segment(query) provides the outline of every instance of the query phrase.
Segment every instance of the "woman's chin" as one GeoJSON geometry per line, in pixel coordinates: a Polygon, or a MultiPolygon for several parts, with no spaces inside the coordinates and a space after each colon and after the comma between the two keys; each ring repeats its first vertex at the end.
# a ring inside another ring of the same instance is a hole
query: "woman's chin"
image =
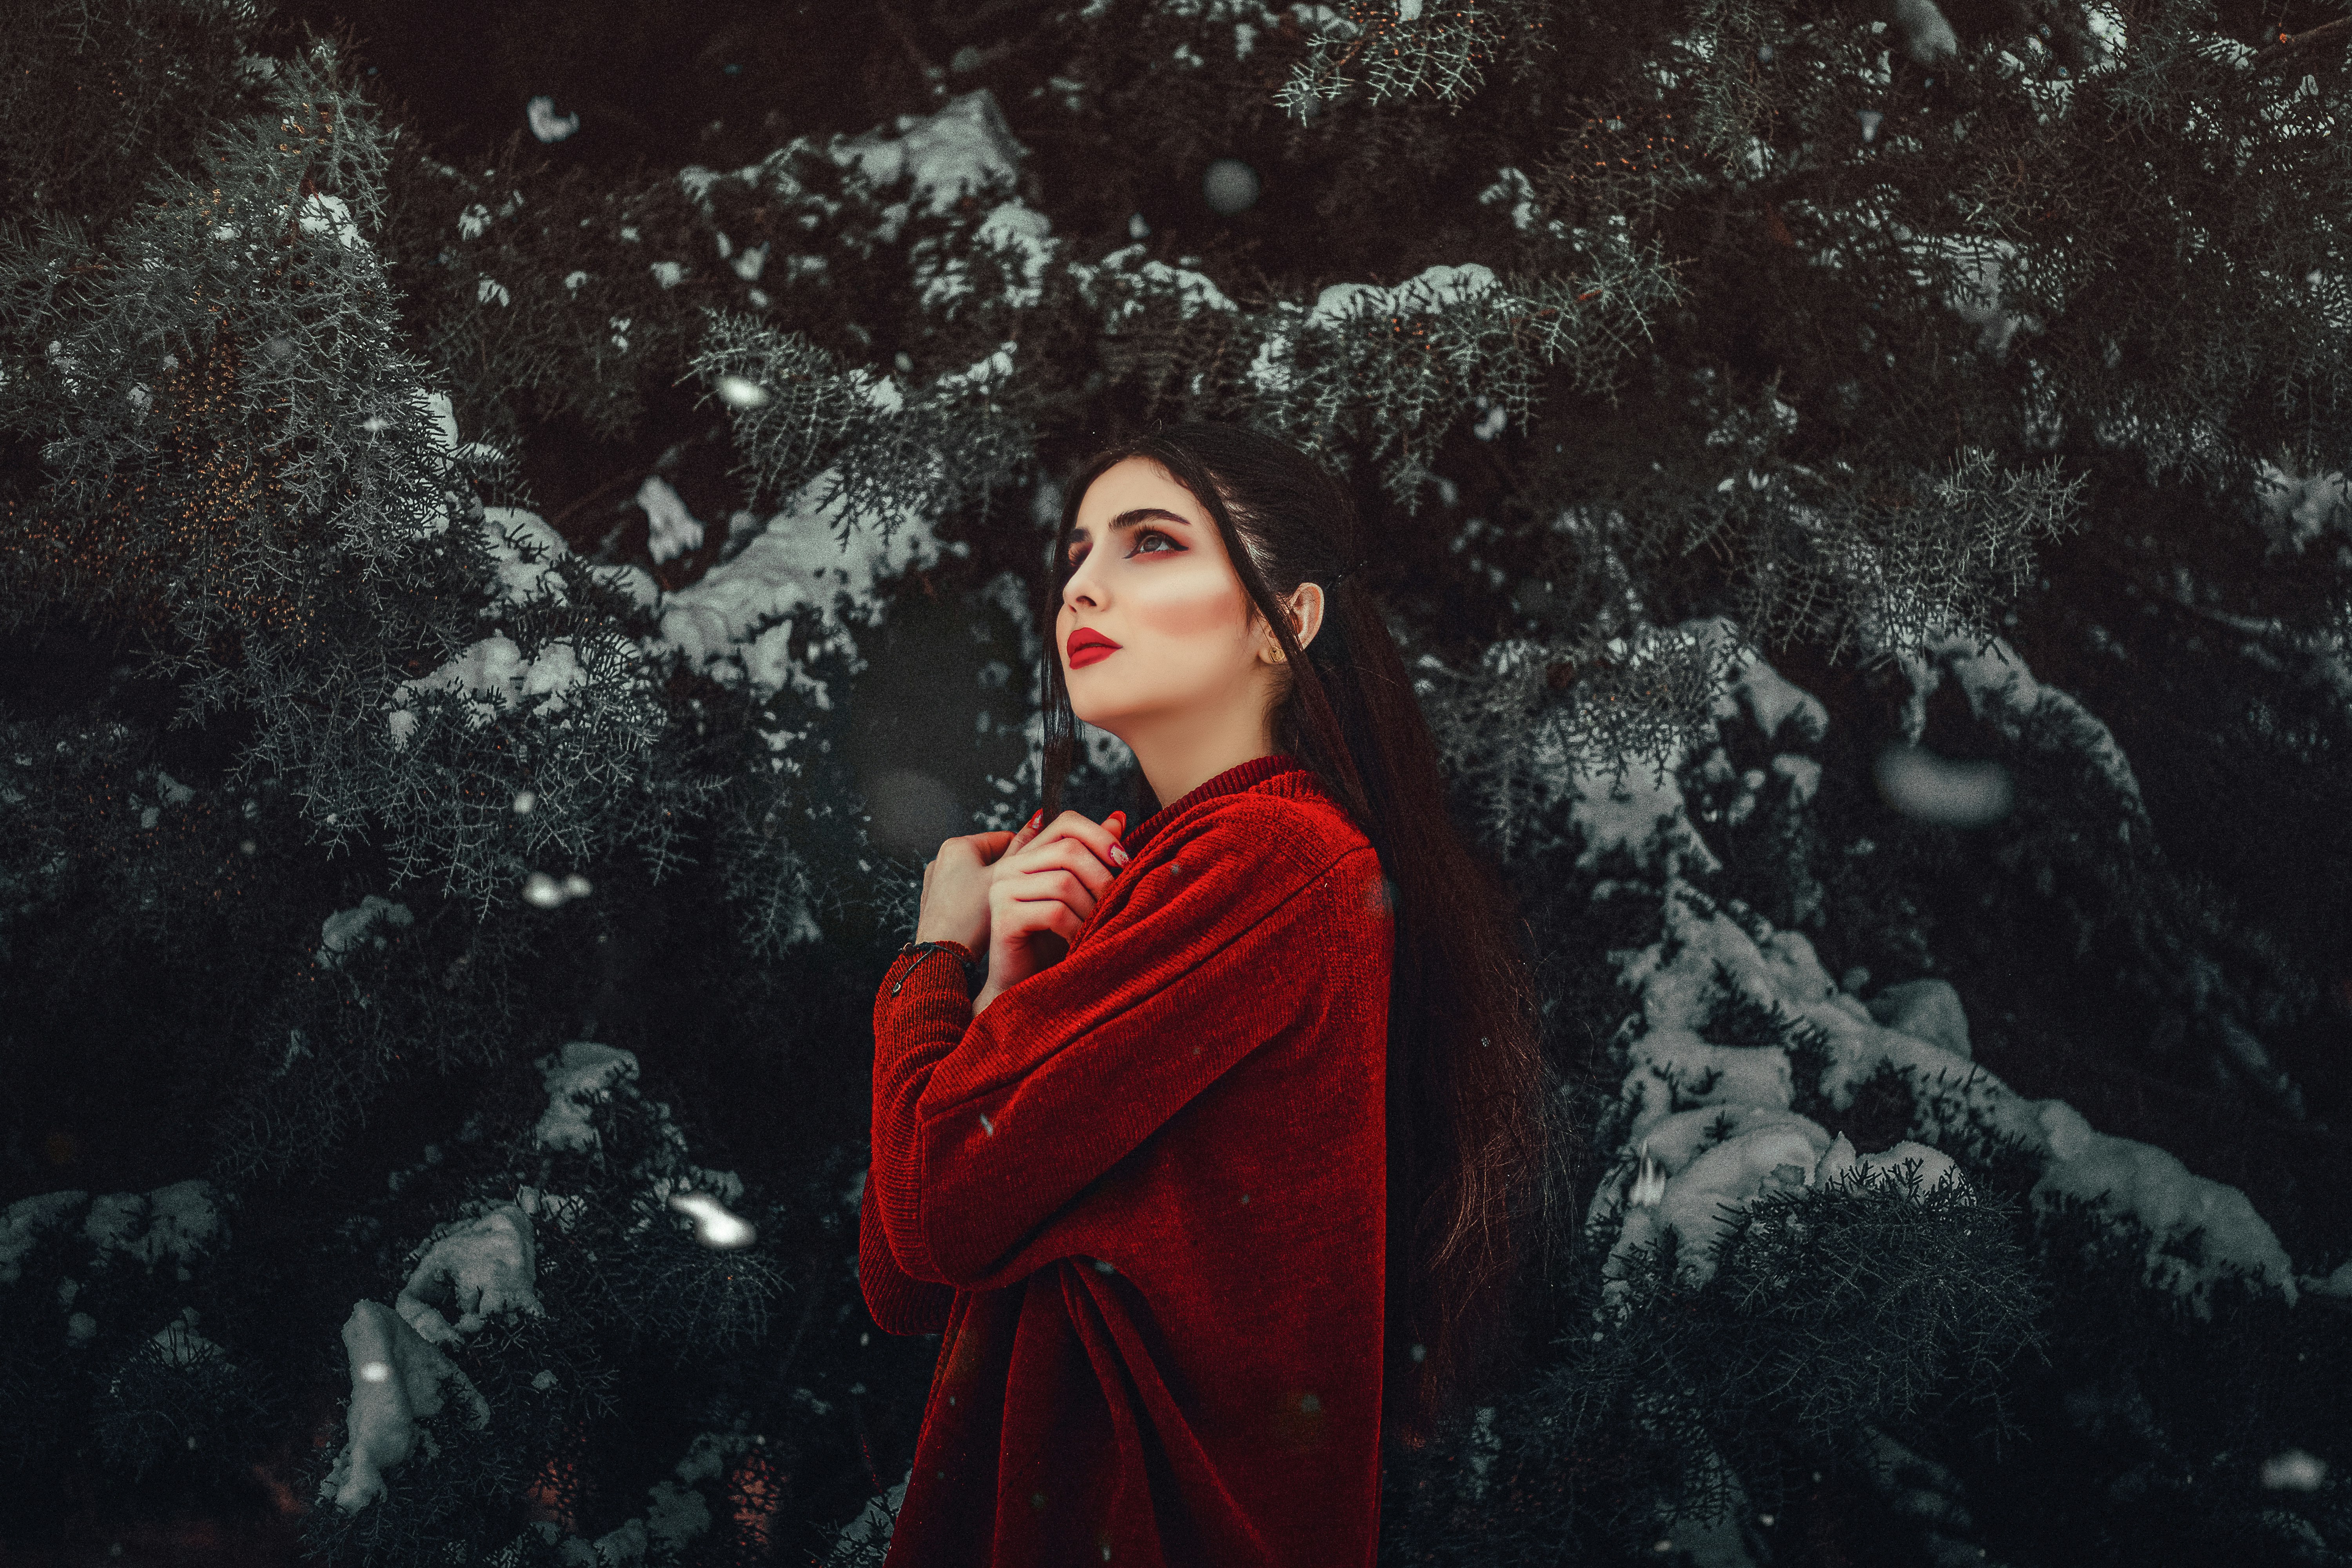
{"type": "Polygon", "coordinates": [[[1074,703],[1072,710],[1074,716],[1082,723],[1113,735],[1126,744],[1125,737],[1111,726],[1101,720],[1092,716],[1084,709],[1074,703]]]}

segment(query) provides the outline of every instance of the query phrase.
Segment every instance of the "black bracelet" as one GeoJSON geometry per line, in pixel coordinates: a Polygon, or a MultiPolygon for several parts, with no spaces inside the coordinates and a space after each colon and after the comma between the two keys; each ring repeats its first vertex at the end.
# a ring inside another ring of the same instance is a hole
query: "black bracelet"
{"type": "MultiPolygon", "coordinates": [[[[908,974],[932,953],[954,951],[946,943],[908,941],[899,951],[901,955],[911,953],[919,954],[914,964],[910,964],[891,988],[891,995],[898,995],[908,974]]],[[[967,996],[975,996],[983,986],[987,971],[985,958],[975,956],[958,961],[967,982],[967,996]]]]}

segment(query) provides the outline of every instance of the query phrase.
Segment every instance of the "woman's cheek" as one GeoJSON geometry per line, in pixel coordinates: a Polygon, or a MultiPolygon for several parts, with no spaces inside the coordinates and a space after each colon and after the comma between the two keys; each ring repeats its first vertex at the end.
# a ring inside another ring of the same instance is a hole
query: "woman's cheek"
{"type": "Polygon", "coordinates": [[[1228,584],[1212,579],[1200,582],[1172,581],[1150,584],[1148,590],[1136,592],[1129,600],[1130,616],[1138,625],[1167,638],[1209,640],[1222,634],[1237,634],[1243,622],[1236,597],[1228,584]]]}

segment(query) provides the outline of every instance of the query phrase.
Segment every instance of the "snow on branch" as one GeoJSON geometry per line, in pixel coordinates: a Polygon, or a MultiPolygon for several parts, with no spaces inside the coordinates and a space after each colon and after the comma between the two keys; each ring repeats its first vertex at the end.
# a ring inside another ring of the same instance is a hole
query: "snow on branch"
{"type": "MultiPolygon", "coordinates": [[[[2195,1175],[2161,1148],[2099,1132],[2063,1100],[2022,1098],[1970,1057],[1966,1015],[1948,984],[1925,982],[1864,1002],[1823,972],[1811,938],[1704,894],[1685,868],[1717,868],[1675,785],[1623,804],[1579,769],[1560,778],[1588,863],[1612,846],[1632,851],[1657,881],[1661,929],[1649,946],[1612,950],[1621,984],[1636,1007],[1611,1048],[1623,1078],[1606,1125],[1617,1149],[1592,1201],[1587,1228],[1610,1239],[1610,1300],[1623,1306],[1626,1256],[1674,1234],[1683,1268],[1703,1282],[1736,1215],[1770,1191],[1816,1189],[1855,1168],[1912,1166],[1928,1188],[1955,1167],[1946,1145],[1979,1153],[1990,1138],[2040,1167],[2031,1196],[2042,1210],[2074,1198],[2145,1228],[2147,1278],[2209,1314],[2211,1285],[2225,1275],[2247,1276],[2295,1301],[2299,1281],[2274,1234],[2237,1188],[2195,1175]],[[1867,1084],[1888,1070],[1906,1078],[1914,1090],[1913,1136],[1882,1153],[1859,1155],[1832,1125],[1867,1084]],[[1729,1029],[1734,1015],[1766,1023],[1729,1029]]],[[[1990,703],[2032,684],[2020,671],[2002,682],[1967,677],[1972,700],[1990,703]]],[[[1800,711],[1759,689],[1757,711],[1800,711]]],[[[2077,743],[2100,750],[2102,728],[2077,743]]]]}

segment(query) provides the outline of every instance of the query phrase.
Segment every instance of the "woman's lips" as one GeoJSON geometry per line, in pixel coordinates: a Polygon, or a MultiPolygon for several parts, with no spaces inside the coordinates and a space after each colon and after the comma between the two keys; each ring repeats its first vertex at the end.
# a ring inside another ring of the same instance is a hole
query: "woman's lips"
{"type": "Polygon", "coordinates": [[[1096,662],[1114,651],[1120,646],[1091,628],[1075,628],[1066,642],[1066,650],[1071,668],[1096,662]]]}

